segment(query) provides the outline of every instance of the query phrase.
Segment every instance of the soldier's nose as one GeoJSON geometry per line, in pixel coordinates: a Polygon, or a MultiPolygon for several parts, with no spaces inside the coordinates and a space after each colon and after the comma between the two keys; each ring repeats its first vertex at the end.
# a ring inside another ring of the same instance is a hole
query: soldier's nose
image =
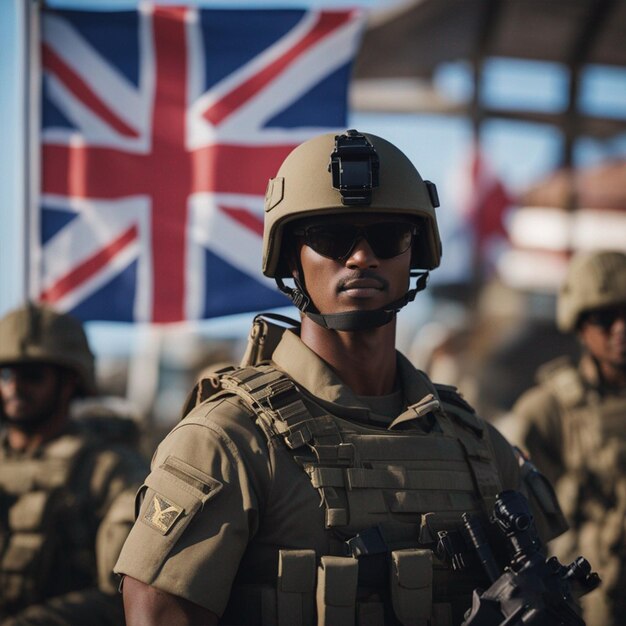
{"type": "Polygon", "coordinates": [[[361,237],[355,244],[350,252],[346,261],[346,266],[354,269],[363,268],[371,268],[379,266],[379,261],[368,242],[365,238],[361,237]]]}

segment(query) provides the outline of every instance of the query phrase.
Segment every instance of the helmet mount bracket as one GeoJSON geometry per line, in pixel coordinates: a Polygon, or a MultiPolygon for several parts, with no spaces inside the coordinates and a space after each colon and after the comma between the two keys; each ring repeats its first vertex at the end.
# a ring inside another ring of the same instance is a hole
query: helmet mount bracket
{"type": "Polygon", "coordinates": [[[346,206],[365,206],[371,204],[372,189],[379,186],[379,161],[377,153],[374,147],[364,135],[353,129],[341,135],[335,135],[335,146],[330,158],[328,169],[332,176],[332,186],[340,191],[342,199],[342,204],[346,206]]]}

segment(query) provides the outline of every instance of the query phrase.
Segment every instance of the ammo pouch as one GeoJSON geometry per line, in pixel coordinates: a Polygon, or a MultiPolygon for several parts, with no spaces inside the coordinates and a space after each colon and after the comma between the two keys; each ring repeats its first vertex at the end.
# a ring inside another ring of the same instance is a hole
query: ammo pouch
{"type": "Polygon", "coordinates": [[[432,551],[425,549],[405,549],[392,551],[389,555],[389,589],[377,593],[359,589],[359,559],[351,557],[322,556],[317,564],[314,550],[280,550],[279,567],[276,591],[276,612],[272,611],[264,615],[263,625],[275,623],[279,626],[384,626],[391,623],[385,616],[386,609],[381,597],[389,597],[396,624],[403,626],[448,626],[452,623],[446,619],[433,621],[432,587],[433,579],[432,551]]]}
{"type": "Polygon", "coordinates": [[[0,563],[2,591],[2,604],[10,606],[16,603],[32,602],[41,597],[52,565],[51,561],[55,551],[55,539],[49,531],[49,520],[54,516],[53,505],[56,493],[55,489],[52,491],[31,491],[20,496],[10,508],[8,514],[9,525],[11,532],[0,563]]]}
{"type": "Polygon", "coordinates": [[[277,625],[314,626],[314,608],[316,556],[314,550],[280,550],[276,600],[277,618],[277,625]]]}
{"type": "Polygon", "coordinates": [[[406,549],[391,552],[390,577],[391,598],[395,615],[403,626],[428,626],[432,611],[432,585],[433,581],[432,552],[426,549],[406,549]]]}

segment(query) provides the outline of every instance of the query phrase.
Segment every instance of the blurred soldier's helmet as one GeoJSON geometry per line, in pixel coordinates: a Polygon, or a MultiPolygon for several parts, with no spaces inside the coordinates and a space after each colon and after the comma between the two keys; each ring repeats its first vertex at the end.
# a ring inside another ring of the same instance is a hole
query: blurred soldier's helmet
{"type": "Polygon", "coordinates": [[[294,221],[315,216],[357,213],[386,213],[414,217],[424,223],[413,243],[412,268],[429,270],[439,266],[442,249],[435,212],[438,201],[434,184],[424,180],[410,161],[397,147],[380,137],[351,130],[342,135],[324,134],[309,140],[294,149],[287,157],[274,178],[269,181],[265,199],[265,220],[263,246],[263,272],[267,277],[289,278],[291,274],[284,255],[285,226],[294,221]]]}
{"type": "Polygon", "coordinates": [[[8,313],[0,321],[0,367],[26,363],[45,363],[67,368],[75,372],[79,379],[78,395],[89,395],[95,393],[96,387],[94,365],[94,357],[90,349],[87,338],[80,321],[68,314],[57,312],[48,306],[30,303],[8,313]]]}
{"type": "Polygon", "coordinates": [[[435,212],[439,204],[435,185],[429,181],[424,181],[410,161],[397,147],[380,137],[349,130],[342,135],[324,134],[303,143],[288,155],[275,177],[269,181],[265,199],[265,221],[263,245],[263,274],[275,279],[279,287],[303,313],[324,327],[339,330],[358,330],[377,327],[390,322],[398,311],[415,297],[416,293],[425,287],[429,271],[439,266],[442,250],[435,212]],[[350,311],[334,314],[317,311],[306,290],[305,280],[294,276],[295,289],[286,286],[282,279],[292,277],[288,256],[292,242],[288,241],[289,226],[297,221],[314,217],[345,215],[350,214],[388,214],[405,217],[419,225],[412,239],[411,275],[418,278],[415,286],[402,297],[377,310],[369,311],[350,311]]]}
{"type": "Polygon", "coordinates": [[[626,304],[626,254],[614,251],[600,251],[591,253],[580,253],[573,258],[569,266],[566,277],[560,289],[557,305],[557,324],[559,329],[564,332],[572,332],[577,328],[581,315],[587,311],[626,304]]]}

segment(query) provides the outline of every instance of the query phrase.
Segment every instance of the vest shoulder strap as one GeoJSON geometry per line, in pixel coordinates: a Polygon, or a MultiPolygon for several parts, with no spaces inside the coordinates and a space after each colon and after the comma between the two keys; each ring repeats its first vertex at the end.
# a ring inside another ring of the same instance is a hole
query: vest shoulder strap
{"type": "Polygon", "coordinates": [[[477,435],[482,436],[484,429],[484,423],[478,418],[474,409],[465,399],[457,388],[453,386],[435,383],[435,388],[445,410],[454,417],[475,432],[477,435]]]}
{"type": "Polygon", "coordinates": [[[229,366],[224,368],[216,370],[210,375],[198,381],[188,395],[182,406],[180,417],[181,420],[192,411],[197,406],[210,399],[222,390],[221,379],[221,374],[228,372],[233,371],[237,368],[229,366]]]}
{"type": "Polygon", "coordinates": [[[331,417],[326,415],[317,417],[313,416],[303,400],[301,393],[292,379],[286,374],[269,363],[237,368],[230,367],[215,373],[214,378],[202,380],[192,392],[184,410],[185,414],[199,403],[228,395],[234,395],[240,398],[255,415],[260,426],[269,437],[277,436],[283,439],[288,447],[293,450],[314,441],[322,445],[338,445],[340,441],[337,427],[331,417]]]}
{"type": "Polygon", "coordinates": [[[248,338],[246,349],[240,364],[243,367],[256,365],[270,360],[273,353],[281,339],[283,334],[287,329],[298,330],[300,326],[300,322],[279,314],[263,313],[258,315],[254,318],[248,338]]]}

